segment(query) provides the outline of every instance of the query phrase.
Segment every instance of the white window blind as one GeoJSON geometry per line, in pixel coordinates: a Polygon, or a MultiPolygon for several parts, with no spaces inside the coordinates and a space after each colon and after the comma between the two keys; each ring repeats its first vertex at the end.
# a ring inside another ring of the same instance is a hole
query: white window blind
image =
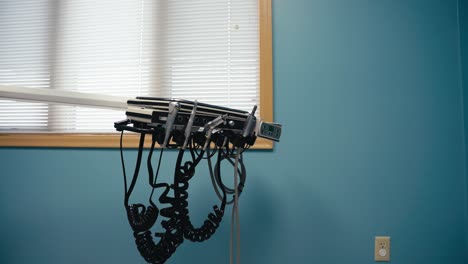
{"type": "MultiPolygon", "coordinates": [[[[49,19],[50,15],[47,0],[4,1],[0,0],[0,84],[11,84],[32,87],[46,88],[50,86],[49,49],[49,40],[48,35],[50,23],[49,19]]],[[[0,100],[0,130],[14,131],[21,130],[35,130],[39,131],[47,130],[48,126],[48,115],[49,109],[47,104],[35,103],[16,102],[11,100],[0,100]]]]}
{"type": "MultiPolygon", "coordinates": [[[[66,1],[0,0],[0,84],[12,84],[30,87],[44,87],[94,93],[133,97],[145,95],[189,99],[250,111],[255,104],[259,105],[259,24],[257,0],[237,0],[233,1],[207,0],[138,1],[134,0],[70,0],[66,1]]],[[[118,111],[90,108],[14,102],[10,100],[0,100],[0,128],[1,132],[22,131],[78,132],[109,132],[113,130],[113,122],[124,118],[124,111],[118,111]]]]}

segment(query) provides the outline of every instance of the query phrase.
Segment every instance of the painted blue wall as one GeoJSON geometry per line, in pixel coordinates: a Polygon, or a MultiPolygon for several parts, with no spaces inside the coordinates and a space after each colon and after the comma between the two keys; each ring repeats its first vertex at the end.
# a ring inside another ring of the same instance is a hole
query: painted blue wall
{"type": "MultiPolygon", "coordinates": [[[[467,156],[468,146],[467,142],[468,136],[468,0],[459,0],[459,4],[460,40],[461,64],[462,74],[461,83],[463,86],[464,122],[465,130],[465,163],[467,167],[468,164],[468,154],[467,156]]],[[[466,207],[467,205],[466,214],[466,228],[467,242],[468,240],[468,171],[466,171],[467,200],[466,207]]]]}
{"type": "MultiPolygon", "coordinates": [[[[465,188],[462,110],[460,86],[457,11],[457,0],[367,0],[348,1],[326,0],[273,0],[275,116],[285,129],[282,141],[273,151],[252,151],[245,156],[249,174],[245,192],[241,198],[242,254],[243,263],[371,263],[373,258],[373,236],[378,235],[392,235],[392,260],[400,264],[466,263],[465,218],[465,188]]],[[[118,150],[36,149],[0,148],[2,179],[0,186],[0,235],[0,263],[143,263],[134,246],[122,205],[122,182],[118,150]]],[[[229,223],[226,219],[219,231],[210,241],[201,244],[183,243],[170,263],[228,263],[229,223]]],[[[199,175],[192,185],[191,207],[197,220],[201,221],[215,200],[207,175],[199,175]]],[[[169,176],[174,152],[166,157],[163,174],[169,176]]],[[[138,187],[141,194],[145,191],[142,183],[138,187]]]]}

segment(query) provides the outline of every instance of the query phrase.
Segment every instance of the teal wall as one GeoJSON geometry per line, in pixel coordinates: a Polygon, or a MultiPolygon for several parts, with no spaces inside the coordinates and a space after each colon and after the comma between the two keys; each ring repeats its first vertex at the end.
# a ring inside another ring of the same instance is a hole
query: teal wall
{"type": "MultiPolygon", "coordinates": [[[[249,172],[245,192],[241,198],[242,263],[373,263],[373,236],[378,235],[392,235],[392,260],[400,264],[467,263],[465,228],[466,179],[464,173],[463,130],[459,59],[459,38],[456,0],[364,0],[348,1],[326,0],[273,0],[275,119],[284,125],[284,136],[274,151],[251,151],[245,157],[249,172]]],[[[36,149],[2,148],[0,152],[2,179],[0,186],[0,235],[0,263],[143,263],[134,246],[122,205],[122,183],[118,150],[36,149]]],[[[228,263],[229,222],[226,218],[219,231],[209,242],[198,244],[185,242],[169,263],[228,263]]],[[[199,175],[192,184],[191,208],[200,222],[215,200],[207,175],[199,175]]],[[[168,178],[175,153],[169,153],[162,173],[168,178]]],[[[143,184],[138,186],[140,193],[144,193],[143,184]]]]}
{"type": "MultiPolygon", "coordinates": [[[[468,98],[468,0],[459,0],[459,13],[460,41],[461,59],[462,79],[461,77],[463,88],[464,119],[465,133],[465,163],[467,168],[468,164],[468,156],[466,153],[468,149],[468,98]]],[[[466,182],[467,192],[466,226],[467,242],[468,240],[468,172],[465,168],[467,178],[466,182]]]]}

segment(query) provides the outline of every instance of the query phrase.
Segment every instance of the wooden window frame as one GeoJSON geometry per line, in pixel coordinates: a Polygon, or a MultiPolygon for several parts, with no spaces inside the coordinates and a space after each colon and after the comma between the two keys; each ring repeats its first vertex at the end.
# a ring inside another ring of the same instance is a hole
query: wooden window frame
{"type": "MultiPolygon", "coordinates": [[[[116,148],[120,146],[119,133],[16,133],[0,133],[0,147],[50,147],[95,148],[116,148]]],[[[272,13],[271,0],[258,0],[259,14],[259,29],[260,61],[259,65],[260,69],[260,118],[265,121],[269,122],[273,122],[273,94],[272,39],[272,13]]],[[[123,144],[125,148],[138,148],[139,135],[128,133],[124,138],[123,144]]],[[[252,147],[255,149],[273,149],[274,144],[273,142],[262,138],[258,138],[256,144],[252,147]]],[[[149,138],[145,145],[150,146],[149,138]]]]}

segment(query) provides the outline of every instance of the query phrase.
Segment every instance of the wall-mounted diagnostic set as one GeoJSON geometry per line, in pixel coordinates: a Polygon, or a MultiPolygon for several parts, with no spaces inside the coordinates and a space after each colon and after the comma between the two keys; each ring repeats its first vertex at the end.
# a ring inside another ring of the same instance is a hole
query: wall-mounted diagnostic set
{"type": "MultiPolygon", "coordinates": [[[[256,106],[249,112],[195,101],[148,97],[139,97],[128,100],[109,96],[93,95],[63,91],[52,91],[48,89],[33,89],[9,86],[0,86],[0,97],[56,103],[125,109],[127,118],[114,123],[115,129],[121,133],[120,150],[125,189],[124,204],[128,219],[138,251],[148,263],[165,263],[185,240],[196,242],[202,242],[213,236],[222,221],[227,205],[232,204],[232,218],[231,235],[237,227],[237,260],[239,264],[239,238],[238,199],[243,191],[246,179],[246,169],[243,156],[244,152],[256,143],[257,136],[279,142],[282,129],[280,124],[265,122],[255,116],[256,106]],[[202,223],[192,223],[188,207],[189,184],[194,178],[197,166],[206,161],[213,188],[220,200],[202,223]],[[151,144],[146,162],[148,177],[147,181],[151,188],[146,206],[143,202],[134,203],[130,202],[142,165],[145,137],[151,137],[151,144]],[[135,168],[131,179],[127,179],[122,140],[125,131],[139,134],[140,138],[135,168]],[[158,179],[164,149],[174,149],[178,151],[172,182],[162,182],[158,179]],[[230,187],[223,181],[221,166],[223,162],[233,166],[234,186],[230,187]],[[157,164],[153,167],[153,154],[156,144],[161,148],[157,164]],[[159,197],[153,197],[155,193],[159,193],[159,197]],[[160,224],[155,225],[160,216],[160,224]]],[[[231,261],[234,251],[234,244],[231,240],[231,261]]]]}

